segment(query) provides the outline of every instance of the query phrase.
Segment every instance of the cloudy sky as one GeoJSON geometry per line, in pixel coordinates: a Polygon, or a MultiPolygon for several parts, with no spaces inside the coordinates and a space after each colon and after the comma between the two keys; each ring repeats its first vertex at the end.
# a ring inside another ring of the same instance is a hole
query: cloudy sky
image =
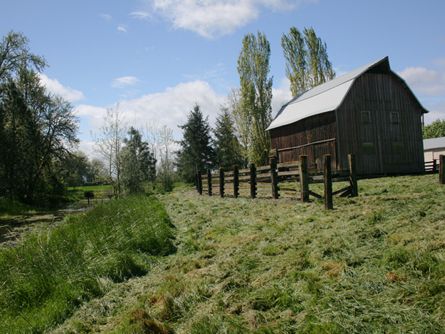
{"type": "Polygon", "coordinates": [[[11,30],[24,33],[30,40],[31,51],[45,57],[50,66],[40,76],[49,91],[62,96],[73,104],[80,121],[81,148],[89,153],[93,151],[93,137],[100,127],[107,108],[118,104],[128,124],[142,128],[147,124],[167,125],[173,129],[176,137],[181,137],[177,124],[183,124],[189,111],[195,103],[200,104],[204,113],[213,121],[231,88],[236,88],[239,83],[236,66],[243,36],[247,33],[261,31],[265,33],[271,44],[271,74],[274,80],[274,113],[290,96],[279,37],[292,26],[301,28],[312,26],[327,44],[330,58],[338,75],[385,56],[389,56],[392,68],[405,79],[421,102],[430,112],[426,117],[427,123],[439,118],[445,118],[445,20],[445,1],[441,0],[231,0],[83,0],[71,1],[49,0],[15,0],[2,3],[0,14],[0,32],[2,36],[11,30]]]}

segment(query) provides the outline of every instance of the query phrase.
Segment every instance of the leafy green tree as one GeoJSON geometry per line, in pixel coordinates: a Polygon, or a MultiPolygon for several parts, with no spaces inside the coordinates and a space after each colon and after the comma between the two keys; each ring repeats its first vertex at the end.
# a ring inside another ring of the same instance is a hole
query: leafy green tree
{"type": "Polygon", "coordinates": [[[426,138],[430,138],[445,137],[445,120],[435,120],[435,121],[428,125],[424,126],[423,131],[423,138],[428,139],[426,138]]]}
{"type": "Polygon", "coordinates": [[[61,160],[63,160],[77,142],[76,134],[77,128],[77,120],[74,115],[71,105],[60,98],[48,94],[40,82],[38,74],[32,69],[26,68],[21,68],[13,75],[7,75],[7,79],[0,84],[0,112],[2,116],[0,122],[0,154],[2,158],[0,162],[0,175],[3,186],[0,190],[1,194],[27,202],[46,201],[54,201],[57,196],[63,195],[63,183],[60,172],[61,160]]]}
{"type": "Polygon", "coordinates": [[[63,163],[63,177],[64,181],[67,186],[77,186],[86,184],[91,182],[93,177],[90,163],[87,156],[83,152],[79,151],[74,153],[67,156],[62,163],[63,163]]]}
{"type": "Polygon", "coordinates": [[[258,32],[257,35],[249,34],[243,38],[242,47],[238,60],[238,71],[240,78],[240,95],[239,118],[244,123],[243,127],[247,126],[250,130],[249,136],[248,153],[248,160],[259,165],[267,163],[270,146],[270,140],[269,133],[265,130],[271,121],[272,79],[269,75],[270,67],[269,63],[270,55],[270,45],[264,33],[258,32]]]}
{"type": "Polygon", "coordinates": [[[139,131],[132,127],[129,128],[128,137],[124,139],[125,146],[123,147],[121,152],[122,162],[122,184],[128,193],[137,193],[143,191],[143,183],[149,181],[153,182],[156,175],[156,160],[152,152],[150,151],[148,143],[142,140],[142,137],[139,131]]]}
{"type": "Polygon", "coordinates": [[[227,108],[222,108],[221,112],[217,118],[214,133],[215,139],[214,143],[216,160],[217,165],[224,168],[232,168],[233,165],[243,165],[245,164],[242,157],[240,144],[235,134],[234,122],[227,108]]]}
{"type": "Polygon", "coordinates": [[[327,45],[316,34],[314,28],[305,28],[302,34],[296,27],[291,27],[289,33],[282,35],[281,42],[286,63],[286,74],[290,82],[292,95],[297,96],[314,87],[332,79],[335,77],[335,73],[329,60],[327,52],[327,45]]]}
{"type": "Polygon", "coordinates": [[[212,148],[212,140],[210,134],[210,127],[207,118],[204,118],[199,106],[195,105],[188,115],[187,122],[183,125],[178,126],[183,130],[183,139],[179,142],[180,148],[177,154],[177,165],[179,173],[186,182],[194,182],[196,173],[213,167],[214,163],[214,152],[212,148]]]}

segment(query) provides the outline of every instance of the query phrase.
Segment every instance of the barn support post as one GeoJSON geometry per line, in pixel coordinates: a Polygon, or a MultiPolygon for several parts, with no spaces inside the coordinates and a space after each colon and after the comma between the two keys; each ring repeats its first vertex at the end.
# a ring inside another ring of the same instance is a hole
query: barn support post
{"type": "Polygon", "coordinates": [[[306,155],[302,155],[301,157],[300,155],[300,173],[299,177],[300,181],[301,201],[304,202],[308,202],[309,200],[309,183],[308,170],[307,157],[306,155]]]}
{"type": "Polygon", "coordinates": [[[358,196],[358,187],[356,169],[356,162],[355,155],[353,154],[348,154],[349,175],[349,176],[351,188],[351,196],[354,197],[358,196]]]}
{"type": "Polygon", "coordinates": [[[237,165],[236,164],[233,168],[233,190],[234,196],[236,199],[239,195],[239,170],[237,165]]]}
{"type": "Polygon", "coordinates": [[[277,168],[277,158],[275,157],[271,157],[270,160],[270,170],[271,180],[272,192],[272,196],[274,199],[278,199],[279,197],[278,179],[277,168]]]}
{"type": "Polygon", "coordinates": [[[224,188],[224,172],[223,168],[220,168],[219,171],[219,189],[220,197],[223,198],[224,196],[225,189],[224,188]]]}
{"type": "Polygon", "coordinates": [[[256,172],[256,168],[255,164],[251,163],[250,166],[250,195],[252,199],[256,198],[257,192],[257,183],[256,172]]]}
{"type": "Polygon", "coordinates": [[[440,155],[439,158],[439,183],[441,184],[445,184],[445,155],[440,155]]]}
{"type": "Polygon", "coordinates": [[[332,182],[331,163],[331,155],[324,155],[324,197],[325,209],[332,210],[333,208],[332,182]]]}
{"type": "Polygon", "coordinates": [[[208,196],[212,196],[212,178],[211,171],[209,168],[207,171],[207,175],[208,191],[208,196]]]}

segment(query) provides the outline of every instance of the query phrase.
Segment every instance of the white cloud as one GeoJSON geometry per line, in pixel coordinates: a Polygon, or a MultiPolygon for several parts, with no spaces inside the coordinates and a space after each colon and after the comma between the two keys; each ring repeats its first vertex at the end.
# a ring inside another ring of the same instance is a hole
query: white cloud
{"type": "Polygon", "coordinates": [[[228,34],[258,18],[262,9],[269,9],[277,11],[286,11],[293,10],[303,3],[314,3],[318,0],[215,0],[211,1],[207,0],[149,0],[153,13],[157,13],[172,23],[173,27],[193,31],[206,38],[210,38],[228,34]]]}
{"type": "Polygon", "coordinates": [[[409,67],[398,73],[415,92],[419,92],[420,94],[424,94],[430,96],[436,96],[445,95],[445,71],[430,69],[423,67],[409,67]]]}
{"type": "Polygon", "coordinates": [[[288,79],[283,79],[279,88],[273,88],[272,91],[273,96],[272,101],[272,117],[275,117],[278,112],[285,103],[289,102],[292,97],[290,89],[290,83],[288,79]]]}
{"type": "Polygon", "coordinates": [[[148,12],[144,11],[134,11],[129,14],[132,18],[141,20],[145,20],[150,18],[151,16],[152,15],[148,12]]]}
{"type": "Polygon", "coordinates": [[[125,25],[121,24],[120,23],[117,27],[117,31],[125,33],[127,32],[127,29],[125,25]]]}
{"type": "Polygon", "coordinates": [[[124,76],[122,77],[121,77],[113,79],[112,83],[112,87],[119,88],[127,87],[128,86],[132,86],[138,83],[139,81],[139,79],[133,76],[124,76]]]}
{"type": "Polygon", "coordinates": [[[85,98],[84,94],[80,91],[63,85],[56,79],[52,79],[45,75],[41,73],[39,75],[41,83],[45,86],[48,91],[63,98],[64,99],[70,102],[73,102],[81,100],[85,98]]]}
{"type": "MultiPolygon", "coordinates": [[[[162,92],[143,95],[139,98],[120,101],[117,106],[122,113],[123,121],[130,126],[132,125],[138,128],[143,127],[148,123],[155,121],[160,125],[166,125],[174,131],[176,137],[179,138],[180,132],[178,125],[186,122],[188,112],[192,109],[195,104],[199,104],[204,114],[209,116],[209,120],[213,123],[221,105],[225,102],[226,97],[218,94],[213,90],[207,82],[198,80],[178,84],[178,85],[168,88],[162,92]]],[[[76,115],[81,117],[89,122],[90,127],[93,132],[97,132],[103,123],[104,116],[106,115],[106,107],[102,107],[87,105],[79,105],[75,110],[76,115]]]]}
{"type": "Polygon", "coordinates": [[[105,13],[102,13],[98,15],[103,19],[108,21],[112,20],[112,16],[109,14],[105,13]]]}

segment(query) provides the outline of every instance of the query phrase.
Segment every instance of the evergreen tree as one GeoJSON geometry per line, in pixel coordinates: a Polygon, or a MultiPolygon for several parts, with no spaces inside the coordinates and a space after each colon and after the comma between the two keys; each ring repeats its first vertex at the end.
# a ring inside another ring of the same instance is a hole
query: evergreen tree
{"type": "Polygon", "coordinates": [[[137,193],[143,191],[143,182],[150,181],[154,181],[156,174],[156,160],[153,154],[150,150],[147,142],[143,141],[140,132],[131,126],[128,132],[129,138],[125,138],[124,143],[127,145],[121,150],[122,172],[122,184],[128,193],[137,193]]]}
{"type": "Polygon", "coordinates": [[[270,67],[269,63],[270,57],[270,45],[265,35],[259,32],[255,35],[250,33],[244,37],[242,44],[242,49],[238,59],[238,71],[240,78],[240,94],[239,119],[250,128],[248,151],[248,160],[259,165],[265,164],[267,162],[270,145],[270,138],[269,133],[265,130],[271,121],[272,79],[269,75],[270,67]]]}
{"type": "Polygon", "coordinates": [[[216,163],[221,167],[226,169],[230,168],[234,165],[244,165],[241,153],[241,146],[235,134],[234,123],[227,108],[223,108],[221,113],[216,120],[216,126],[214,131],[215,139],[215,144],[214,142],[215,149],[216,163]]]}
{"type": "Polygon", "coordinates": [[[281,43],[286,61],[286,73],[291,85],[291,92],[293,96],[297,96],[303,93],[309,89],[332,79],[335,77],[335,73],[329,60],[327,52],[327,45],[316,34],[314,28],[305,28],[302,35],[296,27],[291,27],[288,35],[282,34],[281,43]]]}
{"type": "Polygon", "coordinates": [[[183,130],[183,138],[179,143],[181,147],[177,153],[178,155],[177,165],[179,173],[186,182],[194,182],[196,173],[213,167],[214,163],[214,153],[211,146],[212,142],[210,134],[210,127],[208,123],[208,119],[204,118],[199,106],[195,105],[188,115],[187,122],[183,125],[178,126],[183,130]]]}

